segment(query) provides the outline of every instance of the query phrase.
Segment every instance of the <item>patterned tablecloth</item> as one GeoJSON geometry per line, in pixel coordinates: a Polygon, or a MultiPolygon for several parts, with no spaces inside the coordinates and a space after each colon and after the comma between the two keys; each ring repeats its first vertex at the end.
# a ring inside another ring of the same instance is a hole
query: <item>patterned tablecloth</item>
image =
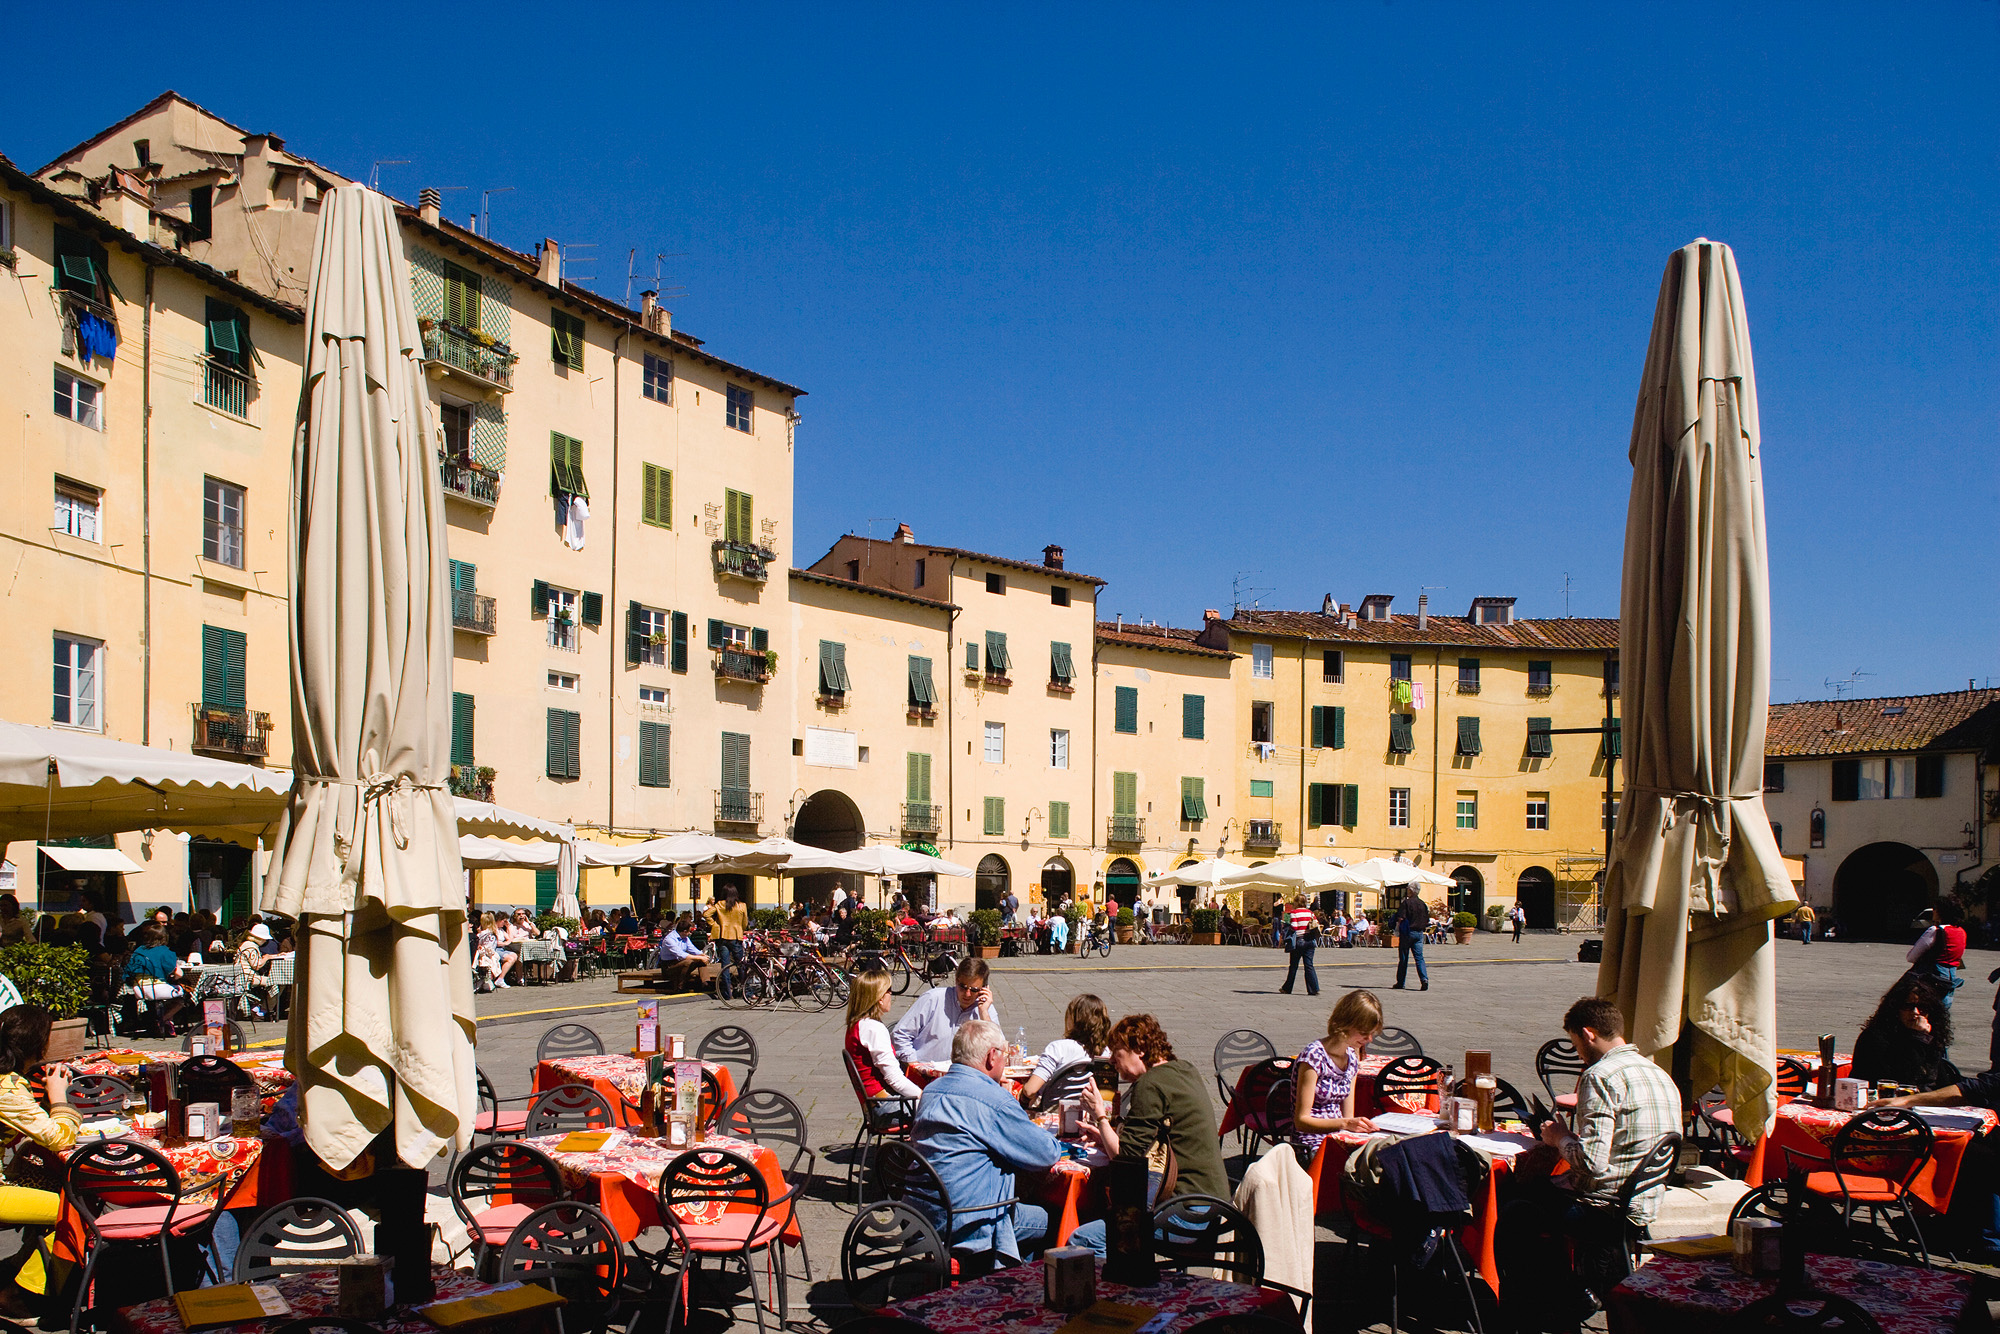
{"type": "MultiPolygon", "coordinates": [[[[1759,1139],[1746,1172],[1746,1181],[1752,1186],[1786,1175],[1786,1147],[1802,1154],[1797,1161],[1803,1171],[1823,1170],[1824,1164],[1805,1162],[1803,1154],[1827,1157],[1833,1138],[1855,1113],[1822,1108],[1800,1099],[1779,1106],[1772,1130],[1759,1139]]],[[[1911,1194],[1940,1213],[1947,1211],[1960,1168],[1976,1133],[1968,1129],[1949,1129],[1934,1125],[1933,1155],[1911,1184],[1911,1194]]],[[[1979,1136],[1990,1135],[2000,1124],[2000,1114],[1978,1107],[1938,1109],[1940,1113],[1980,1120],[1979,1136]]]]}
{"type": "MultiPolygon", "coordinates": [[[[300,1318],[330,1314],[336,1306],[338,1279],[332,1272],[307,1272],[286,1275],[273,1280],[293,1312],[288,1316],[215,1328],[259,1334],[300,1318]]],[[[118,1310],[111,1324],[115,1334],[184,1334],[183,1326],[170,1297],[118,1310]]],[[[495,1285],[478,1280],[469,1272],[434,1266],[432,1271],[438,1300],[463,1298],[491,1290],[495,1285]]],[[[384,1334],[436,1334],[437,1327],[409,1308],[399,1308],[368,1324],[384,1334]]]]}
{"type": "MultiPolygon", "coordinates": [[[[219,1181],[192,1193],[192,1198],[204,1200],[220,1199],[223,1209],[264,1207],[290,1196],[289,1156],[282,1142],[270,1141],[271,1153],[267,1160],[265,1139],[226,1137],[210,1141],[190,1141],[167,1145],[141,1136],[137,1141],[164,1154],[182,1180],[184,1190],[198,1178],[217,1176],[219,1181]],[[281,1165],[278,1170],[265,1171],[267,1164],[281,1165]]],[[[63,1259],[79,1259],[87,1252],[87,1237],[80,1217],[65,1199],[57,1227],[54,1252],[63,1259]]],[[[80,1137],[77,1148],[97,1142],[99,1137],[80,1137]]]]}
{"type": "MultiPolygon", "coordinates": [[[[996,1272],[981,1280],[892,1304],[886,1313],[913,1319],[937,1334],[1050,1334],[1071,1320],[1070,1315],[1044,1307],[1044,1267],[1039,1261],[996,1272]]],[[[1155,1334],[1184,1329],[1215,1316],[1261,1314],[1296,1323],[1288,1299],[1277,1291],[1164,1271],[1158,1284],[1141,1289],[1104,1281],[1100,1261],[1097,1294],[1100,1299],[1143,1304],[1176,1317],[1155,1334]]]]}
{"type": "MultiPolygon", "coordinates": [[[[551,1155],[571,1190],[594,1197],[623,1239],[630,1241],[646,1228],[659,1226],[658,1188],[666,1168],[689,1149],[671,1147],[663,1141],[614,1130],[602,1149],[592,1152],[563,1152],[556,1149],[566,1136],[556,1135],[528,1138],[524,1142],[551,1155]]],[[[752,1162],[763,1177],[769,1197],[776,1198],[789,1188],[775,1152],[751,1142],[710,1134],[694,1150],[725,1150],[752,1162]]],[[[715,1224],[724,1212],[676,1208],[676,1216],[688,1224],[715,1224]]],[[[784,1239],[794,1246],[800,1242],[800,1228],[794,1213],[785,1228],[784,1239]]]]}
{"type": "MultiPolygon", "coordinates": [[[[76,1075],[108,1075],[130,1084],[137,1079],[140,1068],[146,1064],[179,1064],[189,1059],[188,1054],[178,1050],[151,1052],[128,1049],[103,1049],[70,1064],[76,1075]]],[[[267,1103],[281,1096],[297,1081],[294,1073],[285,1067],[283,1050],[231,1053],[227,1058],[247,1072],[267,1103]]]]}
{"type": "MultiPolygon", "coordinates": [[[[1392,1058],[1385,1056],[1366,1056],[1361,1059],[1355,1090],[1355,1115],[1372,1116],[1381,1111],[1417,1111],[1436,1108],[1435,1098],[1424,1100],[1404,1095],[1391,1100],[1395,1105],[1384,1108],[1375,1097],[1374,1079],[1392,1058]]],[[[1263,1110],[1263,1095],[1251,1083],[1260,1066],[1253,1065],[1242,1072],[1219,1127],[1219,1134],[1226,1135],[1247,1123],[1261,1125],[1263,1110]]]]}
{"type": "MultiPolygon", "coordinates": [[[[636,1124],[638,1106],[645,1084],[646,1062],[628,1055],[608,1053],[596,1055],[556,1058],[537,1063],[532,1082],[532,1091],[538,1093],[565,1084],[583,1084],[595,1088],[612,1104],[620,1125],[636,1124]]],[[[725,1065],[703,1062],[705,1069],[716,1076],[724,1108],[738,1096],[730,1071],[725,1065]]]]}
{"type": "MultiPolygon", "coordinates": [[[[1741,1275],[1727,1259],[1689,1259],[1659,1255],[1614,1289],[1607,1300],[1608,1328],[1615,1334],[1676,1334],[1691,1329],[1720,1327],[1722,1318],[1775,1291],[1775,1279],[1741,1275]]],[[[1872,1315],[1887,1334],[1951,1334],[1973,1288],[1972,1278],[1943,1271],[1854,1258],[1815,1255],[1807,1257],[1808,1282],[1812,1288],[1851,1300],[1872,1315]]]]}

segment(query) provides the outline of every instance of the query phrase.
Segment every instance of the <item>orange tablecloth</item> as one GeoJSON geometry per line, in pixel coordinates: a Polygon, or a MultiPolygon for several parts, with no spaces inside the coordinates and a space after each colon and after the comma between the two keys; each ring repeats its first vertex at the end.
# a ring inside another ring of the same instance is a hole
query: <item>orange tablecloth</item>
{"type": "MultiPolygon", "coordinates": [[[[601,1151],[586,1153],[560,1152],[555,1148],[566,1136],[556,1135],[531,1138],[524,1142],[550,1154],[570,1188],[590,1193],[623,1240],[631,1241],[647,1228],[659,1226],[658,1189],[664,1170],[676,1159],[690,1150],[616,1130],[601,1151]]],[[[694,1149],[726,1150],[754,1163],[773,1199],[789,1188],[774,1151],[753,1143],[712,1134],[694,1149]]],[[[799,1245],[802,1238],[795,1210],[782,1235],[786,1244],[799,1245]]],[[[684,1222],[715,1221],[685,1217],[684,1222]]]]}
{"type": "MultiPolygon", "coordinates": [[[[182,1179],[209,1174],[223,1174],[217,1210],[262,1207],[290,1197],[289,1147],[277,1140],[227,1137],[213,1141],[196,1141],[168,1146],[141,1140],[165,1155],[182,1179]]],[[[87,1251],[87,1235],[81,1219],[65,1195],[52,1249],[57,1260],[80,1261],[87,1251]]],[[[78,1148],[97,1141],[94,1137],[79,1140],[78,1148]]]]}
{"type": "MultiPolygon", "coordinates": [[[[603,1054],[590,1056],[559,1058],[539,1062],[535,1068],[531,1087],[535,1094],[564,1084],[585,1084],[597,1090],[612,1106],[620,1126],[632,1126],[638,1122],[638,1104],[644,1089],[646,1066],[643,1060],[620,1054],[603,1054]]],[[[704,1062],[705,1068],[716,1076],[725,1108],[738,1097],[733,1078],[726,1066],[704,1062]]]]}
{"type": "MultiPolygon", "coordinates": [[[[1855,1113],[1822,1108],[1800,1099],[1779,1106],[1772,1130],[1759,1138],[1746,1171],[1746,1182],[1753,1187],[1768,1179],[1782,1176],[1786,1172],[1785,1148],[1825,1158],[1833,1138],[1855,1113]]],[[[1946,1212],[1964,1156],[1974,1137],[1974,1132],[1934,1127],[1933,1155],[1911,1183],[1911,1194],[1940,1213],[1946,1212]]],[[[1982,1121],[1982,1137],[2000,1127],[2000,1114],[1978,1107],[1941,1109],[1956,1114],[1976,1116],[1982,1121]]],[[[1801,1164],[1803,1170],[1819,1170],[1822,1164],[1801,1164]]]]}
{"type": "MultiPolygon", "coordinates": [[[[189,1059],[188,1054],[177,1050],[152,1052],[129,1049],[103,1049],[70,1064],[75,1075],[108,1075],[135,1086],[145,1064],[181,1064],[189,1059]]],[[[284,1053],[280,1050],[233,1052],[224,1057],[248,1073],[263,1100],[265,1113],[296,1081],[296,1076],[284,1064],[284,1053]]]]}

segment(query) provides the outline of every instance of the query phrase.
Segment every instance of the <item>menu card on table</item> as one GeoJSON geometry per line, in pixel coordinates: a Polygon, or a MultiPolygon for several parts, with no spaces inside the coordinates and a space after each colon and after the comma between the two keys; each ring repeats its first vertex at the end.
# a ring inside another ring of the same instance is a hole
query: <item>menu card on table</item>
{"type": "Polygon", "coordinates": [[[546,1307],[564,1305],[565,1298],[534,1284],[510,1283],[476,1295],[437,1302],[417,1308],[418,1313],[442,1330],[471,1331],[512,1321],[525,1313],[546,1307]]]}
{"type": "Polygon", "coordinates": [[[1100,1300],[1072,1317],[1058,1330],[1056,1334],[1134,1334],[1158,1313],[1158,1308],[1149,1305],[1100,1300]]]}
{"type": "Polygon", "coordinates": [[[571,1153],[593,1153],[601,1151],[613,1133],[608,1131],[569,1132],[555,1147],[556,1151],[571,1153]]]}
{"type": "Polygon", "coordinates": [[[194,1289],[175,1294],[173,1301],[184,1327],[190,1331],[220,1326],[259,1321],[292,1313],[289,1305],[274,1285],[245,1283],[194,1289]]]}

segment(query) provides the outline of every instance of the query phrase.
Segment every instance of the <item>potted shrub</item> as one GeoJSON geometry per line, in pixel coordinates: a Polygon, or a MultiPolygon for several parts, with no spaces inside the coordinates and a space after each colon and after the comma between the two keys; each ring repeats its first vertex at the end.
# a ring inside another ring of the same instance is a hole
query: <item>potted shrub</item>
{"type": "Polygon", "coordinates": [[[1453,916],[1452,925],[1456,944],[1469,944],[1477,924],[1476,918],[1468,911],[1461,911],[1453,916]]]}
{"type": "Polygon", "coordinates": [[[1064,904],[1062,914],[1067,924],[1068,932],[1067,952],[1076,955],[1082,954],[1083,944],[1081,925],[1085,914],[1073,900],[1064,904]]]}
{"type": "Polygon", "coordinates": [[[1501,932],[1505,927],[1505,910],[1500,904],[1493,904],[1486,908],[1482,924],[1485,929],[1492,932],[1501,932]]]}
{"type": "Polygon", "coordinates": [[[1000,949],[1000,936],[1001,916],[997,909],[974,909],[967,918],[967,943],[976,958],[989,959],[998,957],[1000,949]]]}
{"type": "Polygon", "coordinates": [[[1192,943],[1198,945],[1215,945],[1220,943],[1220,931],[1221,915],[1218,909],[1210,908],[1196,908],[1189,916],[1192,943]]]}
{"type": "Polygon", "coordinates": [[[1121,944],[1133,944],[1135,927],[1135,915],[1131,907],[1120,907],[1116,919],[1117,942],[1121,944]]]}
{"type": "Polygon", "coordinates": [[[52,1062],[78,1059],[84,1052],[87,1022],[80,1014],[90,997],[88,953],[82,946],[58,946],[27,942],[0,949],[0,975],[12,981],[26,1003],[46,1008],[54,1018],[46,1060],[52,1062]]]}
{"type": "Polygon", "coordinates": [[[789,921],[789,914],[781,908],[761,908],[750,911],[749,918],[752,928],[761,931],[772,931],[781,930],[786,927],[789,921]]]}
{"type": "Polygon", "coordinates": [[[894,919],[892,914],[882,909],[860,909],[854,918],[857,944],[864,949],[879,949],[886,946],[890,938],[894,919]]]}

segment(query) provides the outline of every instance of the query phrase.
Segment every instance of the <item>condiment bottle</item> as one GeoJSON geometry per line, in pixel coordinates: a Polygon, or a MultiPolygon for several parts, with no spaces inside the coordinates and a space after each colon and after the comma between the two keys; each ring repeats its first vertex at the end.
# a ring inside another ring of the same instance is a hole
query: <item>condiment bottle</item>
{"type": "Polygon", "coordinates": [[[1819,1058],[1818,1083],[1815,1101],[1819,1107],[1831,1109],[1835,1104],[1835,1037],[1829,1033],[1819,1038],[1819,1058]]]}

